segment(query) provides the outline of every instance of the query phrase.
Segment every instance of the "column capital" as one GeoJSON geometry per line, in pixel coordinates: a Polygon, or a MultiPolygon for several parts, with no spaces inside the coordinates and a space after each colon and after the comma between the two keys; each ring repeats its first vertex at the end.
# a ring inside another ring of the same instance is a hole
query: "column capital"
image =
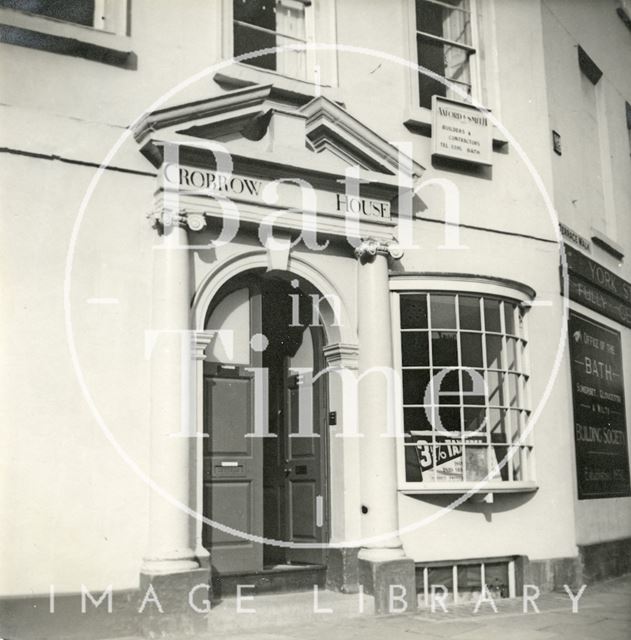
{"type": "Polygon", "coordinates": [[[197,211],[189,211],[185,209],[173,209],[161,207],[151,212],[147,217],[152,221],[154,227],[161,230],[170,227],[188,228],[192,231],[201,231],[206,225],[205,213],[197,211]]]}
{"type": "Polygon", "coordinates": [[[347,369],[357,370],[358,366],[358,346],[355,344],[335,343],[324,346],[322,350],[328,366],[333,367],[339,367],[347,369]]]}
{"type": "Polygon", "coordinates": [[[198,361],[203,361],[205,358],[205,352],[215,336],[215,331],[195,331],[192,335],[192,348],[193,358],[198,361]]]}
{"type": "Polygon", "coordinates": [[[394,238],[390,239],[377,239],[369,237],[361,240],[360,244],[356,247],[354,251],[356,257],[361,263],[365,262],[372,261],[376,255],[381,254],[396,260],[400,259],[403,255],[403,251],[400,245],[394,238]]]}

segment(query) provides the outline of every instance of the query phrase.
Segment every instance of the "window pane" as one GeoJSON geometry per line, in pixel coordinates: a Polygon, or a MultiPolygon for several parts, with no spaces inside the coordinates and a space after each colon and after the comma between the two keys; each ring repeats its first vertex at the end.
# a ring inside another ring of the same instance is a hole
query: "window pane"
{"type": "Polygon", "coordinates": [[[521,407],[521,397],[519,385],[519,375],[512,373],[508,373],[508,394],[509,406],[514,407],[521,407]]]}
{"type": "Polygon", "coordinates": [[[461,341],[461,350],[462,366],[469,367],[483,367],[482,338],[481,334],[462,333],[460,337],[461,341]]]}
{"type": "Polygon", "coordinates": [[[0,7],[4,8],[15,9],[53,18],[64,21],[92,27],[94,23],[95,2],[88,0],[0,0],[0,7]]]}
{"type": "Polygon", "coordinates": [[[484,405],[486,401],[485,390],[486,392],[486,386],[484,381],[483,372],[472,369],[462,369],[462,376],[463,404],[468,405],[484,405]]]}
{"type": "Polygon", "coordinates": [[[510,410],[507,412],[510,425],[510,434],[509,441],[514,443],[518,442],[519,439],[522,432],[522,412],[518,410],[510,410]]]}
{"type": "Polygon", "coordinates": [[[486,411],[484,407],[464,407],[464,430],[470,432],[477,432],[481,434],[486,433],[486,411]]]}
{"type": "Polygon", "coordinates": [[[455,296],[432,294],[430,297],[431,311],[431,320],[432,328],[437,329],[447,329],[456,328],[455,296]]]}
{"type": "Polygon", "coordinates": [[[430,378],[429,369],[421,369],[419,370],[405,370],[402,372],[403,382],[403,400],[404,404],[424,404],[424,399],[430,378]]]}
{"type": "Polygon", "coordinates": [[[437,398],[440,405],[460,404],[460,380],[458,370],[439,370],[433,369],[435,390],[434,391],[439,393],[437,398]],[[439,384],[440,388],[436,388],[439,384]]]}
{"type": "MultiPolygon", "coordinates": [[[[450,81],[469,85],[471,81],[469,70],[469,50],[455,45],[448,44],[418,35],[417,39],[418,53],[418,65],[450,81]]],[[[446,85],[441,83],[444,88],[446,85]]],[[[446,86],[449,87],[449,81],[446,86]]]]}
{"type": "Polygon", "coordinates": [[[461,430],[460,407],[445,406],[441,405],[438,410],[438,415],[441,423],[435,425],[436,428],[441,427],[446,431],[453,431],[460,432],[461,430]]]}
{"type": "Polygon", "coordinates": [[[527,454],[528,450],[525,448],[517,448],[512,456],[509,460],[509,464],[512,466],[513,480],[516,481],[527,480],[525,471],[526,469],[527,454]]]}
{"type": "Polygon", "coordinates": [[[432,331],[432,348],[433,364],[440,366],[457,366],[458,362],[457,351],[457,335],[455,332],[437,331],[432,331]]]}
{"type": "Polygon", "coordinates": [[[474,591],[481,592],[481,566],[477,564],[475,565],[460,565],[457,567],[458,585],[458,592],[461,594],[469,594],[474,591]]]}
{"type": "Polygon", "coordinates": [[[508,370],[516,371],[518,369],[517,360],[517,343],[516,339],[512,338],[506,338],[506,345],[507,367],[508,370]]]}
{"type": "Polygon", "coordinates": [[[489,398],[489,405],[501,406],[505,405],[504,379],[505,373],[493,371],[487,371],[487,382],[489,398]]]}
{"type": "Polygon", "coordinates": [[[502,481],[506,481],[510,480],[509,469],[510,462],[508,461],[509,446],[500,444],[498,445],[494,445],[493,449],[493,453],[491,461],[491,469],[493,476],[497,479],[501,478],[502,481]]]}
{"type": "Polygon", "coordinates": [[[418,329],[427,328],[427,295],[401,295],[400,300],[401,328],[414,328],[418,329]]]}
{"type": "Polygon", "coordinates": [[[505,332],[508,334],[515,335],[515,314],[516,306],[512,303],[504,301],[503,306],[504,306],[505,326],[505,332]]]}
{"type": "Polygon", "coordinates": [[[505,410],[494,408],[489,408],[489,417],[490,423],[489,428],[491,436],[491,441],[497,443],[505,443],[509,441],[509,431],[506,414],[505,410]]]}
{"type": "Polygon", "coordinates": [[[433,407],[414,407],[412,408],[404,408],[404,430],[407,434],[412,431],[431,431],[433,428],[433,407]]]}
{"type": "Polygon", "coordinates": [[[499,369],[502,368],[502,361],[501,357],[502,345],[502,340],[500,336],[488,335],[486,337],[487,361],[487,368],[499,369]]]}
{"type": "Polygon", "coordinates": [[[480,307],[480,299],[476,297],[464,296],[460,295],[459,298],[460,324],[460,329],[471,330],[481,330],[480,307]]]}
{"type": "Polygon", "coordinates": [[[437,481],[463,481],[462,452],[462,446],[456,441],[450,441],[435,446],[434,457],[436,462],[435,475],[437,481]]]}
{"type": "Polygon", "coordinates": [[[275,0],[235,0],[233,3],[233,14],[234,20],[245,22],[274,31],[276,30],[276,5],[275,0]]]}
{"type": "Polygon", "coordinates": [[[429,353],[428,334],[425,330],[424,332],[403,332],[401,335],[401,340],[402,360],[403,366],[425,366],[429,365],[429,353]]]}
{"type": "Polygon", "coordinates": [[[466,471],[466,481],[478,481],[484,479],[488,473],[487,446],[473,446],[469,445],[465,447],[466,471]]]}
{"type": "Polygon", "coordinates": [[[491,595],[494,599],[501,598],[509,598],[509,592],[508,563],[485,563],[485,581],[491,595]]]}
{"type": "MultiPolygon", "coordinates": [[[[276,37],[274,33],[268,33],[253,29],[245,25],[241,25],[235,22],[234,25],[234,56],[236,57],[240,55],[276,46],[276,37]]],[[[257,67],[272,70],[276,70],[276,52],[272,52],[264,55],[260,55],[247,59],[246,62],[257,67]]]]}
{"type": "Polygon", "coordinates": [[[457,46],[444,44],[418,35],[417,42],[418,62],[419,66],[436,74],[448,82],[443,82],[432,77],[423,71],[419,71],[419,94],[420,106],[431,108],[431,95],[437,95],[461,100],[462,96],[451,87],[451,82],[457,83],[456,87],[466,95],[469,95],[471,82],[469,66],[469,51],[457,46]]]}
{"type": "Polygon", "coordinates": [[[485,331],[497,332],[501,332],[500,311],[500,304],[498,300],[492,299],[484,299],[485,331]]]}
{"type": "Polygon", "coordinates": [[[440,81],[422,73],[418,73],[419,95],[419,106],[429,109],[431,109],[431,100],[433,95],[437,95],[445,98],[447,94],[447,86],[440,81]]]}
{"type": "MultiPolygon", "coordinates": [[[[451,566],[447,566],[445,567],[432,567],[428,568],[428,584],[430,588],[430,594],[432,585],[443,585],[448,591],[452,591],[453,587],[453,575],[451,566]]],[[[440,589],[436,590],[440,593],[440,589]]]]}
{"type": "Polygon", "coordinates": [[[213,340],[207,351],[207,359],[212,362],[228,364],[249,364],[251,359],[250,345],[251,333],[250,318],[251,310],[249,289],[245,287],[228,294],[218,302],[206,320],[205,329],[209,331],[230,331],[232,335],[232,349],[228,348],[224,341],[218,338],[213,340]]]}
{"type": "Polygon", "coordinates": [[[436,4],[423,0],[416,0],[416,26],[417,30],[464,44],[470,44],[470,16],[466,4],[463,0],[449,0],[440,4],[436,4]],[[450,4],[455,8],[449,8],[444,4],[450,4]]]}

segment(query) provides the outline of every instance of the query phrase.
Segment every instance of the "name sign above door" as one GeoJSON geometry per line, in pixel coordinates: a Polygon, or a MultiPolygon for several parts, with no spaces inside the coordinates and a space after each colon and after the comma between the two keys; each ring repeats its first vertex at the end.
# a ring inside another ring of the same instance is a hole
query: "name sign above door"
{"type": "Polygon", "coordinates": [[[352,195],[312,187],[306,180],[294,178],[270,180],[248,176],[226,173],[188,166],[172,164],[164,164],[159,177],[163,189],[183,195],[191,195],[254,204],[275,209],[285,209],[300,212],[324,213],[340,217],[349,215],[374,221],[389,221],[391,217],[391,203],[385,200],[352,195]]]}

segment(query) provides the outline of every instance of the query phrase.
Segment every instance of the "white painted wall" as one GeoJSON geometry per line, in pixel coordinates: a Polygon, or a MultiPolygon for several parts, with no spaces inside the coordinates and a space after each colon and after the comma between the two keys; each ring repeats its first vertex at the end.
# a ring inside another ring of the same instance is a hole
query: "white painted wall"
{"type": "MultiPolygon", "coordinates": [[[[7,444],[2,451],[2,594],[43,593],[54,582],[58,591],[77,591],[83,582],[92,589],[135,587],[147,536],[147,487],[106,438],[82,395],[67,343],[63,298],[66,256],[77,211],[96,168],[49,159],[3,155],[2,282],[6,300],[1,327],[4,359],[1,409],[7,444]]],[[[430,138],[411,133],[403,124],[412,109],[411,71],[374,57],[339,54],[339,87],[334,93],[353,115],[391,141],[411,141],[416,159],[428,168],[423,179],[447,178],[459,186],[462,224],[483,229],[462,231],[466,251],[441,251],[444,216],[444,198],[440,187],[427,186],[417,207],[423,219],[415,224],[416,251],[408,251],[400,265],[411,271],[460,272],[512,278],[536,289],[537,299],[552,302],[528,313],[533,403],[544,393],[559,335],[561,314],[554,228],[539,190],[512,140],[506,152],[494,152],[492,175],[481,177],[437,170],[430,165],[430,138]]],[[[3,77],[0,146],[97,165],[140,112],[179,82],[221,58],[221,1],[180,2],[133,0],[131,47],[139,56],[136,72],[74,58],[0,44],[3,77]]],[[[486,24],[485,70],[494,109],[532,163],[564,220],[583,235],[591,221],[568,204],[574,188],[584,184],[572,148],[581,142],[580,126],[571,117],[576,91],[573,33],[583,32],[585,45],[606,72],[606,102],[611,105],[610,150],[622,159],[612,169],[617,241],[629,245],[631,197],[626,131],[614,104],[619,95],[631,98],[630,80],[612,52],[629,49],[628,36],[612,18],[598,16],[587,1],[571,11],[567,2],[483,1],[485,16],[494,16],[496,25],[486,24]],[[561,127],[565,151],[561,160],[551,156],[550,128],[561,127]],[[548,14],[561,15],[563,26],[548,14]]],[[[72,319],[78,358],[97,409],[124,451],[143,471],[148,469],[149,372],[144,350],[145,330],[150,327],[151,255],[157,238],[145,217],[152,205],[154,177],[107,171],[98,185],[77,237],[77,253],[71,276],[72,319]],[[119,298],[118,305],[91,305],[87,298],[119,298]]],[[[569,374],[563,367],[534,434],[538,490],[535,494],[498,496],[492,506],[467,505],[404,537],[405,551],[419,561],[522,553],[536,559],[574,555],[577,544],[631,535],[627,500],[575,502],[569,374]]],[[[350,0],[336,3],[338,42],[382,50],[397,56],[410,57],[408,3],[350,0]]],[[[337,541],[358,535],[359,494],[357,442],[331,438],[332,534],[337,541]]],[[[356,325],[356,263],[347,249],[322,255],[296,250],[341,291],[353,331],[356,325]]],[[[446,504],[446,498],[415,498],[399,496],[402,526],[420,521],[446,504]]],[[[244,238],[216,254],[195,256],[195,281],[198,286],[215,263],[257,246],[244,238]]],[[[129,138],[110,164],[137,171],[154,172],[129,138]]],[[[220,89],[206,76],[170,102],[206,97],[220,89]]],[[[341,415],[339,393],[333,388],[330,407],[341,415]]],[[[626,353],[631,353],[629,331],[622,331],[626,353]]],[[[631,280],[628,260],[618,272],[631,280]]],[[[606,255],[597,254],[605,266],[615,267],[606,255]]]]}
{"type": "MultiPolygon", "coordinates": [[[[586,238],[591,238],[593,227],[624,247],[626,255],[622,262],[597,247],[592,246],[591,257],[627,281],[631,280],[631,264],[628,257],[631,246],[631,152],[625,112],[625,102],[631,102],[631,76],[629,72],[629,60],[631,56],[631,34],[616,13],[617,3],[613,0],[604,0],[600,2],[556,0],[543,0],[542,13],[550,127],[562,134],[563,156],[552,155],[555,204],[561,221],[586,238]],[[597,85],[586,87],[578,67],[577,45],[581,46],[604,73],[597,85]]],[[[575,501],[577,541],[580,545],[631,536],[631,498],[575,501]]],[[[626,394],[627,434],[631,426],[630,398],[631,344],[631,330],[578,305],[573,305],[578,311],[621,333],[626,394]]],[[[569,382],[566,392],[570,398],[571,389],[569,382]]]]}

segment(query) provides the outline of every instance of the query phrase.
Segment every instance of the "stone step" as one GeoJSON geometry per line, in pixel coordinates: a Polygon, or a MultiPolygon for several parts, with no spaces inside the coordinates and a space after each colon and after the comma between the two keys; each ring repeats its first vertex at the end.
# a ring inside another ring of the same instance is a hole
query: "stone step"
{"type": "Polygon", "coordinates": [[[373,597],[364,596],[362,613],[359,594],[345,594],[312,587],[312,590],[295,593],[260,594],[254,589],[242,589],[242,596],[239,602],[233,597],[225,598],[214,605],[209,617],[209,631],[216,633],[230,631],[304,624],[309,625],[319,621],[359,618],[373,615],[374,610],[373,597]],[[245,599],[248,595],[253,599],[245,599]]]}
{"type": "MultiPolygon", "coordinates": [[[[257,593],[275,593],[313,591],[315,585],[323,590],[326,579],[326,567],[322,565],[276,565],[257,572],[247,572],[215,575],[212,579],[213,599],[218,600],[228,597],[236,597],[237,585],[253,585],[257,593]]],[[[252,592],[251,588],[248,592],[252,592]]]]}

